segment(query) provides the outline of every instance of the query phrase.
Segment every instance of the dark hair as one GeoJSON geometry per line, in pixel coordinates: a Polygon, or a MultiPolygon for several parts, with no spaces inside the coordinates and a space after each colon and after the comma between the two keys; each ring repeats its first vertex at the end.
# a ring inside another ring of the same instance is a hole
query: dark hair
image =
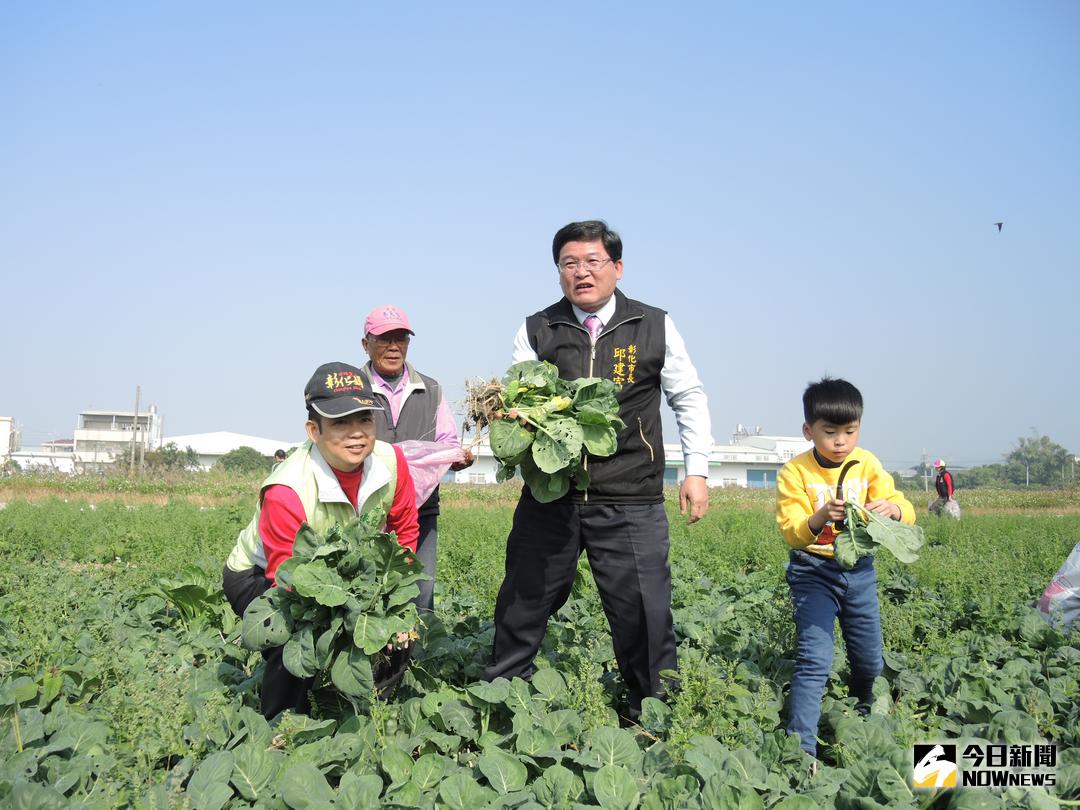
{"type": "Polygon", "coordinates": [[[274,458],[281,459],[285,459],[287,455],[285,449],[277,449],[274,454],[274,458]]]}
{"type": "Polygon", "coordinates": [[[811,425],[820,420],[837,425],[844,425],[861,420],[863,409],[863,398],[858,389],[846,380],[823,377],[820,381],[809,384],[803,395],[803,403],[804,417],[807,424],[811,425]]]}
{"type": "Polygon", "coordinates": [[[572,222],[560,229],[555,235],[552,248],[554,261],[558,264],[560,251],[569,242],[576,241],[585,242],[602,241],[609,257],[614,261],[621,261],[622,249],[622,241],[618,233],[610,229],[604,221],[600,220],[572,222]]]}

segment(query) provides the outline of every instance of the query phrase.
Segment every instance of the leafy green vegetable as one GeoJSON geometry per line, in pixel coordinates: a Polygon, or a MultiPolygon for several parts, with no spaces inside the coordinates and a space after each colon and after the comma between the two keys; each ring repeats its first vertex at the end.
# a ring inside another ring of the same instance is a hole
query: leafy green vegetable
{"type": "Polygon", "coordinates": [[[279,567],[276,577],[278,585],[250,603],[244,615],[240,640],[247,649],[258,650],[284,645],[282,664],[297,677],[323,676],[355,705],[365,702],[373,688],[373,664],[385,657],[385,647],[403,633],[416,637],[417,613],[412,599],[419,592],[416,583],[424,577],[422,564],[390,534],[378,531],[382,515],[365,515],[320,535],[305,523],[297,534],[293,556],[279,567]]]}
{"type": "Polygon", "coordinates": [[[525,361],[511,366],[502,380],[501,407],[490,419],[489,440],[493,453],[501,465],[496,477],[500,482],[512,478],[518,469],[534,497],[540,502],[551,502],[566,495],[572,484],[579,490],[587,489],[588,483],[584,454],[605,457],[615,453],[618,433],[626,426],[618,415],[617,385],[608,379],[582,378],[570,381],[561,379],[554,364],[542,361],[525,361]]]}
{"type": "Polygon", "coordinates": [[[836,560],[843,569],[852,569],[860,557],[875,553],[880,546],[886,548],[902,563],[910,564],[918,560],[918,553],[924,542],[924,533],[921,527],[883,518],[859,505],[849,501],[846,505],[846,529],[837,536],[834,546],[836,560]]]}

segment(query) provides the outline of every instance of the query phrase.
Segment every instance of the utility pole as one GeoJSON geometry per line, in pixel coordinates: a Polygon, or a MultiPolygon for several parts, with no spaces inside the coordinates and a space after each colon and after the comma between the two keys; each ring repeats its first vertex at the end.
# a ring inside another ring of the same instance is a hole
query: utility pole
{"type": "Polygon", "coordinates": [[[138,431],[138,414],[140,402],[140,395],[141,393],[140,386],[137,385],[136,390],[135,407],[132,425],[132,435],[131,452],[129,470],[129,474],[134,474],[135,467],[136,447],[136,442],[138,431]]]}
{"type": "Polygon", "coordinates": [[[922,459],[921,459],[924,475],[924,491],[929,492],[928,477],[928,472],[927,465],[928,459],[925,447],[922,452],[922,459]]]}

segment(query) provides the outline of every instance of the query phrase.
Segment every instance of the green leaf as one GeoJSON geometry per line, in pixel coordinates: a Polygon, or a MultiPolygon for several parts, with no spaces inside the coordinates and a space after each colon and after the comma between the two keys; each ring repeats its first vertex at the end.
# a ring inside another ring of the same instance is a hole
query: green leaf
{"type": "Polygon", "coordinates": [[[494,792],[478,783],[468,772],[460,772],[444,780],[439,787],[439,797],[448,810],[474,810],[481,807],[486,807],[495,796],[494,792]]]}
{"type": "Polygon", "coordinates": [[[1011,744],[1031,743],[1042,739],[1038,723],[1035,719],[1025,712],[1017,709],[1006,709],[995,714],[990,723],[988,735],[989,739],[1011,744]]]}
{"type": "Polygon", "coordinates": [[[637,770],[642,757],[642,753],[635,740],[634,736],[627,730],[603,726],[594,730],[590,742],[588,753],[588,760],[602,765],[622,765],[637,770]]]}
{"type": "Polygon", "coordinates": [[[872,512],[865,511],[864,515],[868,518],[867,529],[876,544],[887,549],[902,563],[909,564],[916,562],[924,542],[924,532],[920,526],[884,518],[872,512]]]}
{"type": "Polygon", "coordinates": [[[279,782],[279,794],[286,804],[294,810],[320,810],[333,806],[335,795],[326,778],[316,766],[309,762],[296,762],[287,766],[279,782]]]}
{"type": "Polygon", "coordinates": [[[276,751],[271,751],[252,743],[246,743],[233,750],[235,756],[232,773],[229,780],[243,798],[249,801],[265,800],[274,795],[273,784],[282,755],[276,751]]]}
{"type": "Polygon", "coordinates": [[[817,802],[806,796],[795,795],[786,797],[773,807],[773,810],[818,810],[819,806],[817,802]]]}
{"type": "Polygon", "coordinates": [[[349,596],[349,591],[345,582],[337,572],[329,568],[321,559],[298,567],[293,571],[292,586],[299,595],[314,599],[321,605],[332,607],[344,605],[349,596]]]}
{"type": "Polygon", "coordinates": [[[924,542],[924,534],[921,527],[884,518],[850,501],[846,506],[846,530],[838,535],[834,544],[834,552],[838,563],[842,568],[851,569],[860,557],[876,553],[879,547],[884,547],[901,562],[910,564],[918,560],[918,554],[924,542]]]}
{"type": "Polygon", "coordinates": [[[636,807],[639,799],[640,792],[634,779],[626,768],[619,765],[605,765],[593,777],[592,790],[602,808],[613,810],[626,810],[636,807]]]}
{"type": "Polygon", "coordinates": [[[876,548],[874,541],[863,525],[853,504],[849,503],[846,506],[847,517],[846,521],[847,529],[838,534],[834,542],[834,553],[837,563],[844,569],[849,570],[855,566],[859,557],[865,556],[873,553],[876,548]]]}
{"type": "Polygon", "coordinates": [[[391,785],[403,784],[409,780],[414,766],[414,762],[409,754],[399,748],[388,747],[383,750],[381,757],[381,766],[383,770],[391,779],[391,785]]]}
{"type": "Polygon", "coordinates": [[[195,810],[219,810],[233,797],[233,791],[229,784],[234,766],[234,755],[232,751],[219,751],[205,758],[195,770],[187,786],[187,795],[190,799],[195,810]]]}
{"type": "Polygon", "coordinates": [[[532,458],[538,468],[545,473],[552,474],[559,472],[580,459],[584,439],[582,428],[573,418],[559,418],[548,421],[543,430],[538,432],[532,446],[532,458]]]}
{"type": "Polygon", "coordinates": [[[534,758],[540,756],[549,756],[560,748],[552,732],[543,728],[528,728],[518,732],[515,744],[515,748],[517,752],[534,758]]]}
{"type": "Polygon", "coordinates": [[[722,777],[715,776],[707,780],[701,794],[703,805],[710,807],[719,807],[732,810],[763,810],[764,804],[759,795],[752,789],[735,783],[723,781],[722,777]]]}
{"type": "Polygon", "coordinates": [[[370,695],[374,687],[373,673],[370,658],[363,650],[351,646],[338,653],[331,668],[331,680],[335,687],[344,694],[352,698],[365,698],[370,695]]]}
{"type": "Polygon", "coordinates": [[[668,777],[660,777],[654,780],[644,799],[643,806],[651,810],[682,810],[682,808],[700,808],[700,787],[698,781],[692,776],[684,774],[676,778],[668,777]]]}
{"type": "Polygon", "coordinates": [[[546,474],[537,467],[531,456],[527,456],[522,462],[520,466],[522,477],[534,498],[539,502],[544,503],[552,502],[566,495],[570,488],[570,475],[565,471],[552,475],[546,474]]]}
{"type": "Polygon", "coordinates": [[[671,721],[671,709],[661,700],[651,697],[647,697],[642,700],[640,721],[642,726],[649,731],[655,734],[665,733],[669,729],[671,721]]]}
{"type": "Polygon", "coordinates": [[[282,657],[282,662],[287,670],[296,677],[301,678],[314,677],[318,672],[313,629],[311,624],[304,624],[297,629],[284,645],[282,657]]]}
{"type": "MultiPolygon", "coordinates": [[[[385,607],[388,610],[405,605],[410,602],[418,596],[420,592],[419,586],[415,584],[401,585],[387,598],[385,607]]],[[[430,577],[424,576],[423,579],[427,580],[430,577]]]]}
{"type": "Polygon", "coordinates": [[[486,751],[479,759],[478,766],[481,772],[488,780],[492,787],[501,794],[505,794],[520,790],[525,786],[527,779],[527,769],[517,758],[498,748],[493,748],[486,751]]]}
{"type": "Polygon", "coordinates": [[[388,789],[384,801],[385,804],[392,807],[419,807],[422,800],[422,795],[419,787],[414,781],[408,781],[401,785],[388,789]]]}
{"type": "Polygon", "coordinates": [[[889,799],[892,806],[901,806],[910,804],[915,796],[906,779],[893,768],[885,767],[878,773],[877,780],[878,787],[882,794],[889,799]]]}
{"type": "Polygon", "coordinates": [[[441,780],[446,769],[447,761],[444,757],[436,754],[423,754],[413,765],[411,777],[413,782],[418,785],[421,790],[425,792],[432,790],[441,780]]]}
{"type": "Polygon", "coordinates": [[[571,709],[563,709],[546,714],[541,721],[543,727],[552,733],[558,745],[563,746],[577,742],[582,730],[582,719],[579,713],[571,709]]]}
{"type": "Polygon", "coordinates": [[[94,721],[77,720],[67,724],[63,729],[52,736],[47,744],[39,752],[39,756],[43,758],[48,753],[69,751],[74,754],[87,753],[96,746],[101,747],[105,745],[108,734],[108,727],[105,723],[94,721]]]}
{"type": "Polygon", "coordinates": [[[522,394],[535,390],[551,394],[555,392],[558,379],[558,368],[547,361],[533,360],[516,363],[509,368],[503,379],[504,387],[509,388],[515,383],[515,388],[522,394]]]}
{"type": "Polygon", "coordinates": [[[557,701],[564,697],[567,691],[566,683],[562,675],[556,670],[549,668],[536,670],[531,680],[532,686],[549,701],[557,701]]]}
{"type": "Polygon", "coordinates": [[[343,617],[339,615],[332,619],[329,627],[320,634],[315,645],[316,664],[318,669],[325,670],[330,666],[336,650],[335,643],[342,635],[343,627],[343,617]]]}
{"type": "Polygon", "coordinates": [[[353,635],[354,644],[361,649],[369,656],[382,651],[391,638],[392,630],[386,617],[369,612],[361,615],[357,619],[353,635]]]}
{"type": "Polygon", "coordinates": [[[476,731],[473,722],[475,711],[456,699],[452,699],[444,702],[438,713],[444,725],[445,729],[461,736],[471,738],[476,736],[476,731]]]}
{"type": "Polygon", "coordinates": [[[34,783],[18,780],[11,787],[10,793],[5,799],[4,807],[14,810],[63,810],[71,806],[71,801],[61,793],[51,788],[34,783]]]}
{"type": "Polygon", "coordinates": [[[500,419],[491,424],[489,430],[489,440],[492,451],[496,458],[503,461],[515,458],[525,451],[534,441],[535,433],[521,426],[515,419],[500,419]]]}
{"type": "Polygon", "coordinates": [[[470,684],[466,687],[466,691],[470,694],[489,704],[500,704],[507,700],[510,692],[510,683],[507,679],[500,677],[490,682],[482,681],[470,684]]]}
{"type": "Polygon", "coordinates": [[[615,429],[605,423],[604,425],[582,424],[582,428],[584,445],[588,453],[595,456],[604,457],[612,455],[617,450],[617,433],[615,429]]]}
{"type": "Polygon", "coordinates": [[[279,599],[272,589],[253,600],[246,609],[243,616],[241,642],[246,649],[260,651],[271,647],[282,646],[288,640],[290,633],[289,623],[279,606],[279,599]]]}
{"type": "Polygon", "coordinates": [[[302,522],[294,540],[292,557],[302,560],[310,560],[314,558],[317,551],[323,543],[322,537],[306,522],[302,522]]]}
{"type": "Polygon", "coordinates": [[[537,800],[546,807],[560,807],[576,801],[584,791],[584,786],[580,778],[569,769],[558,764],[544,770],[540,777],[534,781],[531,787],[537,800]]]}
{"type": "Polygon", "coordinates": [[[382,792],[384,785],[382,778],[375,774],[366,774],[360,775],[348,770],[341,778],[336,805],[348,808],[368,808],[380,806],[379,798],[382,792]]]}

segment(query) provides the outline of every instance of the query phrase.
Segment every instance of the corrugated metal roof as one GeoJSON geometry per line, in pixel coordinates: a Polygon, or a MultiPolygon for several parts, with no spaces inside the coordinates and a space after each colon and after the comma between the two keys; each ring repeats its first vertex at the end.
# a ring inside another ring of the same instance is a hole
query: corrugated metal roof
{"type": "Polygon", "coordinates": [[[271,456],[278,449],[288,449],[300,443],[298,440],[286,441],[224,431],[172,436],[163,438],[162,444],[175,443],[180,450],[190,447],[197,453],[204,456],[220,456],[243,446],[251,447],[264,455],[271,456]]]}

